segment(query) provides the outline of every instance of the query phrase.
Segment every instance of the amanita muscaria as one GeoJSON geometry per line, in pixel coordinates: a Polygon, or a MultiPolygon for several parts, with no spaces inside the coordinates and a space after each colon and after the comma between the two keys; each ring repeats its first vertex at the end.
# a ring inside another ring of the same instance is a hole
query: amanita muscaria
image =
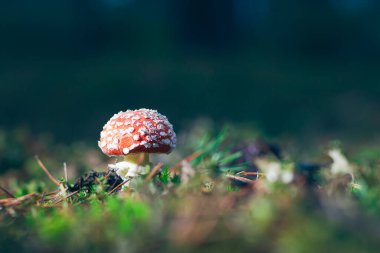
{"type": "Polygon", "coordinates": [[[115,114],[103,127],[98,144],[103,153],[109,156],[124,156],[124,161],[109,166],[116,169],[118,174],[124,178],[133,177],[139,174],[144,174],[148,172],[143,170],[149,166],[149,153],[169,153],[176,147],[176,135],[167,117],[159,113],[155,110],[145,109],[139,109],[137,110],[129,110],[115,114]]]}

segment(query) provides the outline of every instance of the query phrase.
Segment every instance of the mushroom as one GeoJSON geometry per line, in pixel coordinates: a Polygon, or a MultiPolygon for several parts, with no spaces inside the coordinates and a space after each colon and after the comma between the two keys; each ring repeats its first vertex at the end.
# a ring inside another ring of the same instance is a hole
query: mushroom
{"type": "Polygon", "coordinates": [[[124,156],[124,161],[108,166],[112,169],[115,169],[118,174],[125,179],[134,177],[140,174],[145,174],[149,172],[150,165],[149,156],[150,153],[169,153],[176,147],[176,135],[166,116],[159,113],[155,110],[145,109],[140,109],[136,110],[128,110],[124,112],[121,111],[113,116],[103,127],[98,144],[103,153],[109,156],[124,156]]]}

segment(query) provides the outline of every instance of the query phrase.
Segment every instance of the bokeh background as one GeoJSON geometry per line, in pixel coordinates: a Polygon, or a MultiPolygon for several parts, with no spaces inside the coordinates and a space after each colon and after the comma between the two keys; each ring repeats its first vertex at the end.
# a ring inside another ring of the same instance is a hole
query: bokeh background
{"type": "Polygon", "coordinates": [[[252,248],[259,252],[380,252],[380,159],[380,0],[0,0],[0,252],[166,252],[252,252],[252,248]],[[104,155],[97,146],[100,130],[110,117],[121,110],[143,108],[156,109],[170,119],[178,135],[178,147],[169,155],[152,155],[152,164],[165,164],[152,181],[136,179],[136,188],[122,192],[117,198],[109,197],[102,179],[92,176],[92,184],[82,184],[88,174],[97,175],[107,170],[107,165],[122,160],[104,155]],[[60,193],[51,193],[58,188],[46,175],[37,161],[41,161],[57,180],[62,180],[60,193]],[[248,172],[257,181],[247,184],[248,172]],[[177,165],[178,176],[170,177],[177,165]],[[69,192],[64,190],[66,181],[71,187],[69,192]],[[77,195],[74,186],[80,189],[77,195]]]}
{"type": "Polygon", "coordinates": [[[200,117],[208,117],[219,123],[232,122],[258,126],[267,135],[273,137],[288,135],[300,138],[317,138],[322,134],[336,138],[347,136],[351,138],[373,139],[380,126],[380,60],[380,2],[375,0],[330,0],[316,1],[294,0],[161,0],[40,0],[32,1],[0,1],[0,127],[6,129],[21,127],[28,128],[34,134],[49,133],[60,142],[89,141],[95,146],[101,128],[114,112],[143,107],[156,109],[168,116],[178,130],[183,129],[189,122],[200,117]]]}

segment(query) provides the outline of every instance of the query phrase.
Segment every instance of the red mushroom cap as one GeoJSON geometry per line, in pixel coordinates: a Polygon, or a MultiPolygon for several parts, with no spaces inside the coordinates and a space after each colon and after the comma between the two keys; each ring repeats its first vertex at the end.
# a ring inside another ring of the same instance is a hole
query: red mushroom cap
{"type": "Polygon", "coordinates": [[[136,110],[129,110],[115,114],[105,125],[102,130],[98,144],[103,153],[109,156],[126,155],[130,153],[170,153],[176,144],[176,135],[166,116],[159,113],[156,110],[142,109],[136,110]]]}

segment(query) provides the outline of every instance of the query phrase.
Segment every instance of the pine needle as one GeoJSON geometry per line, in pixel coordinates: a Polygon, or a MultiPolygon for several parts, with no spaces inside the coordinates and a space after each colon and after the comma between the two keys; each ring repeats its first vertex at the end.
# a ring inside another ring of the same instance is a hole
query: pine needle
{"type": "Polygon", "coordinates": [[[239,181],[250,184],[254,182],[254,181],[243,177],[232,175],[227,175],[228,178],[231,179],[239,181]]]}
{"type": "Polygon", "coordinates": [[[145,181],[149,181],[156,175],[158,171],[162,168],[163,164],[162,162],[161,162],[157,164],[152,170],[146,178],[145,181]]]}
{"type": "Polygon", "coordinates": [[[190,162],[200,155],[201,154],[203,150],[199,150],[190,155],[186,157],[175,165],[175,166],[170,169],[170,173],[173,174],[182,166],[182,162],[190,162]]]}
{"type": "Polygon", "coordinates": [[[51,205],[55,205],[61,203],[63,200],[67,199],[72,196],[78,193],[80,191],[78,190],[76,191],[75,191],[69,194],[63,198],[58,201],[55,202],[51,205]]]}
{"type": "Polygon", "coordinates": [[[63,163],[64,170],[65,182],[68,182],[68,175],[66,162],[63,163]]]}
{"type": "Polygon", "coordinates": [[[52,181],[58,186],[60,185],[59,181],[51,174],[42,162],[38,157],[39,156],[35,156],[35,158],[37,162],[46,174],[51,180],[52,181]]]}
{"type": "Polygon", "coordinates": [[[109,192],[108,191],[108,195],[110,195],[119,188],[125,184],[130,181],[130,178],[127,179],[118,185],[109,192]]]}
{"type": "Polygon", "coordinates": [[[12,194],[6,189],[1,186],[0,185],[0,189],[7,195],[12,198],[14,198],[16,197],[12,194]]]}

